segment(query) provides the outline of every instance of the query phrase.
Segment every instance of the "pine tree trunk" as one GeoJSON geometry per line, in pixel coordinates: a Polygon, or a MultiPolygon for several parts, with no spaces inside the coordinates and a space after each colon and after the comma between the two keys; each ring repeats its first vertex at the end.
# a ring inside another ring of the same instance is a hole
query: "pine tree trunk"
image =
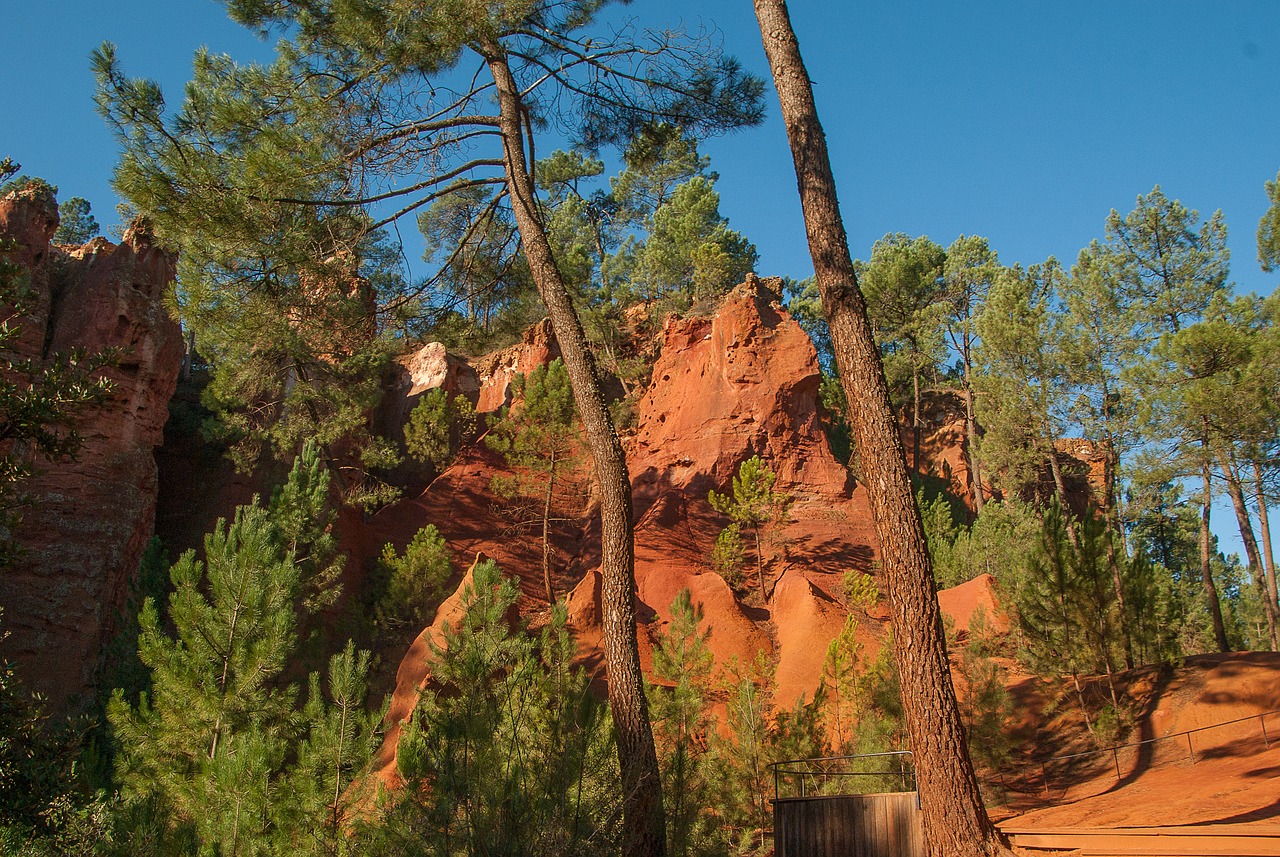
{"type": "Polygon", "coordinates": [[[1269,640],[1274,651],[1277,631],[1277,619],[1275,605],[1269,600],[1266,581],[1266,575],[1249,516],[1242,485],[1240,480],[1235,461],[1220,448],[1216,452],[1219,465],[1226,481],[1229,495],[1232,501],[1238,527],[1245,550],[1247,561],[1262,603],[1267,624],[1269,640]]]}
{"type": "Polygon", "coordinates": [[[964,344],[963,367],[964,375],[965,427],[967,447],[966,451],[970,472],[976,513],[981,514],[986,499],[977,451],[978,432],[973,394],[971,372],[970,344],[966,333],[964,344]]]}
{"type": "MultiPolygon", "coordinates": [[[[1068,536],[1072,546],[1077,553],[1081,553],[1081,544],[1074,517],[1068,503],[1066,487],[1058,458],[1056,447],[1051,439],[1048,457],[1056,495],[1060,506],[1068,536]]],[[[1046,433],[1047,438],[1051,436],[1046,433]]]]}
{"type": "MultiPolygon", "coordinates": [[[[1272,610],[1280,612],[1280,599],[1278,595],[1274,557],[1269,526],[1269,518],[1261,466],[1255,459],[1253,465],[1255,481],[1255,492],[1259,513],[1260,533],[1262,540],[1263,561],[1267,582],[1268,599],[1272,610]]],[[[1280,639],[1272,638],[1273,650],[1280,651],[1280,639]]]]}
{"type": "MultiPolygon", "coordinates": [[[[1108,538],[1106,549],[1108,566],[1111,573],[1115,596],[1119,610],[1126,668],[1132,670],[1135,665],[1133,654],[1132,636],[1129,629],[1129,617],[1125,601],[1123,581],[1115,541],[1124,537],[1115,508],[1116,500],[1115,486],[1118,461],[1114,444],[1108,437],[1107,444],[1107,462],[1104,477],[1104,519],[1112,537],[1108,538]]],[[[1104,385],[1104,400],[1107,395],[1104,385]]]]}
{"type": "Polygon", "coordinates": [[[644,689],[637,644],[631,486],[624,453],[605,403],[596,369],[578,316],[557,266],[537,210],[534,185],[525,154],[522,121],[524,107],[504,50],[495,40],[481,44],[481,51],[493,76],[499,101],[506,176],[512,207],[531,274],[550,317],[570,380],[576,403],[596,469],[600,495],[602,537],[602,643],[607,671],[609,703],[615,727],[623,793],[623,853],[640,857],[658,857],[665,854],[665,830],[660,777],[644,689]]]}
{"type": "Polygon", "coordinates": [[[555,598],[551,574],[550,521],[557,464],[554,450],[551,458],[542,516],[542,568],[544,580],[545,594],[549,604],[555,604],[555,598]]]}
{"type": "Polygon", "coordinates": [[[819,122],[811,88],[784,0],[753,0],[794,160],[809,246],[844,390],[881,548],[895,636],[895,659],[900,677],[905,716],[918,775],[927,850],[934,857],[976,857],[1008,852],[987,814],[971,762],[950,673],[936,591],[920,515],[913,494],[901,438],[862,295],[858,287],[838,204],[825,138],[819,122]]]}
{"type": "Polygon", "coordinates": [[[753,523],[753,531],[755,542],[755,549],[757,557],[757,563],[758,579],[761,591],[762,599],[767,605],[769,599],[769,594],[766,588],[766,583],[763,571],[763,565],[762,542],[759,524],[753,523]]]}
{"type": "Polygon", "coordinates": [[[921,430],[921,398],[918,368],[913,360],[912,365],[913,387],[912,442],[912,469],[917,473],[923,475],[919,463],[921,444],[920,434],[921,430]]]}
{"type": "Polygon", "coordinates": [[[1208,444],[1207,439],[1204,443],[1205,458],[1202,464],[1202,476],[1203,486],[1201,523],[1199,535],[1199,543],[1202,581],[1206,600],[1213,624],[1216,644],[1220,652],[1229,652],[1230,648],[1227,639],[1218,594],[1212,577],[1210,544],[1211,540],[1210,528],[1212,491],[1208,444]]]}

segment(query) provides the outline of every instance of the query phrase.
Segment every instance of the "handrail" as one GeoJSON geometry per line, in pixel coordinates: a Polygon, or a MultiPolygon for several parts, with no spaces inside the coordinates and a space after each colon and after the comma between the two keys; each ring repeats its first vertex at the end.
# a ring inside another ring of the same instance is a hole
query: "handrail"
{"type": "Polygon", "coordinates": [[[1280,708],[1259,713],[1235,719],[1179,732],[1168,735],[1155,737],[1133,742],[1127,742],[1093,750],[1078,753],[1050,756],[1043,762],[1069,759],[1109,752],[1130,747],[1188,736],[1196,733],[1257,719],[1262,723],[1264,741],[1269,749],[1270,744],[1265,727],[1265,717],[1273,715],[1280,715],[1280,708]]]}
{"type": "Polygon", "coordinates": [[[867,777],[895,777],[904,785],[911,785],[905,791],[917,791],[912,752],[903,750],[864,754],[830,756],[778,761],[770,764],[774,777],[774,799],[781,799],[781,783],[784,776],[799,776],[801,797],[807,796],[806,777],[815,778],[821,776],[824,782],[832,778],[867,777]],[[899,761],[898,770],[874,771],[830,770],[826,767],[828,763],[849,763],[867,760],[895,758],[899,761]]]}
{"type": "Polygon", "coordinates": [[[1120,750],[1155,744],[1159,742],[1186,739],[1188,756],[1193,766],[1196,762],[1192,736],[1199,733],[1256,720],[1260,723],[1262,740],[1266,748],[1270,749],[1272,736],[1267,733],[1266,717],[1280,715],[1280,709],[1271,710],[1174,733],[1075,753],[1050,756],[1037,760],[1041,771],[1042,785],[1046,800],[1049,796],[1049,767],[1053,763],[1093,756],[1111,754],[1115,768],[1117,781],[1122,779],[1120,767],[1120,750]]]}

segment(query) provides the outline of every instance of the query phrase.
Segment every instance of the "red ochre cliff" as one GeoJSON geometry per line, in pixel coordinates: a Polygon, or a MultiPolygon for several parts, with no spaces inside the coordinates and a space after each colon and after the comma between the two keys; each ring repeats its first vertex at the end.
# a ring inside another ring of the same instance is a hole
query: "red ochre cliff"
{"type": "Polygon", "coordinates": [[[11,633],[2,655],[16,659],[29,686],[47,696],[53,708],[65,708],[91,687],[104,645],[127,595],[132,574],[153,531],[157,484],[154,448],[160,444],[184,349],[179,327],[168,315],[162,299],[174,276],[174,257],[155,246],[145,228],[134,226],[117,245],[98,237],[81,247],[50,244],[59,219],[52,197],[29,187],[0,199],[0,235],[17,243],[6,257],[26,274],[33,295],[30,313],[15,320],[22,332],[14,350],[18,359],[47,360],[47,356],[81,347],[90,353],[118,347],[120,358],[105,373],[115,386],[105,404],[85,410],[75,425],[84,441],[75,459],[50,463],[36,460],[36,475],[21,487],[33,500],[14,536],[24,549],[15,566],[0,573],[0,605],[4,607],[3,627],[11,633]]]}
{"type": "MultiPolygon", "coordinates": [[[[712,318],[670,318],[664,324],[649,386],[638,402],[634,429],[624,438],[634,485],[636,518],[636,575],[643,665],[650,668],[653,640],[665,630],[676,593],[687,587],[703,609],[717,665],[752,661],[762,650],[776,666],[776,704],[784,707],[816,690],[827,645],[842,626],[847,612],[841,601],[843,573],[852,569],[875,572],[876,544],[865,494],[831,453],[818,418],[819,369],[812,344],[767,288],[778,284],[753,280],[730,293],[712,318]],[[793,497],[789,520],[766,549],[769,599],[739,597],[709,563],[715,537],[728,521],[707,503],[709,489],[725,490],[741,462],[757,454],[778,474],[775,488],[793,497]]],[[[489,482],[502,466],[481,444],[469,449],[422,493],[384,510],[372,519],[362,552],[369,555],[387,540],[402,547],[420,527],[432,522],[441,530],[462,565],[483,552],[522,580],[521,610],[536,623],[544,613],[537,538],[513,535],[493,501],[489,482]]],[[[556,590],[568,594],[569,620],[579,642],[582,663],[593,669],[601,668],[598,528],[589,482],[579,498],[576,520],[558,525],[555,537],[556,590]]],[[[378,766],[385,781],[394,782],[395,725],[410,712],[427,677],[426,643],[458,609],[451,598],[402,659],[389,719],[392,732],[378,766]]],[[[555,354],[544,334],[528,337],[498,363],[525,371],[555,354]]],[[[885,614],[875,607],[860,626],[873,655],[884,635],[885,614]]],[[[480,392],[481,410],[491,409],[506,399],[505,378],[491,370],[485,379],[497,388],[480,392]]],[[[457,373],[438,371],[441,382],[457,373]]]]}

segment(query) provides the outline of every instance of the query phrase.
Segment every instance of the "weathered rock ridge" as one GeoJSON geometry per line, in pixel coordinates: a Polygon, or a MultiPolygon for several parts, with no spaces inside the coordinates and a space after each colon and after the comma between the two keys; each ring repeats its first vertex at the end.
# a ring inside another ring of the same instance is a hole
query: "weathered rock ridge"
{"type": "MultiPolygon", "coordinates": [[[[777,704],[784,707],[816,690],[828,643],[843,626],[846,610],[840,599],[843,573],[854,568],[872,572],[876,549],[866,497],[831,453],[818,418],[819,368],[810,340],[763,283],[755,280],[731,292],[713,318],[671,318],[664,324],[649,386],[639,398],[634,429],[624,438],[636,496],[636,575],[643,666],[651,668],[653,642],[670,620],[670,604],[684,587],[703,608],[717,665],[752,661],[761,650],[776,664],[777,704]],[[777,488],[794,497],[789,521],[766,548],[769,599],[734,591],[709,563],[714,540],[727,521],[707,503],[709,489],[725,490],[742,460],[759,454],[778,474],[777,488]]],[[[479,444],[467,450],[423,492],[384,510],[372,519],[360,552],[369,557],[387,540],[402,547],[422,525],[436,524],[462,566],[481,551],[522,580],[521,611],[537,625],[546,610],[540,589],[540,548],[534,536],[513,537],[488,485],[503,465],[479,444]]],[[[576,519],[557,525],[554,543],[557,592],[568,592],[569,621],[579,643],[582,664],[601,670],[598,521],[589,489],[578,495],[576,519]]],[[[410,712],[428,672],[422,649],[458,607],[452,598],[402,659],[391,709],[392,736],[381,754],[379,772],[385,782],[394,783],[394,725],[410,712]]],[[[542,336],[533,335],[493,364],[525,371],[555,355],[542,336]]],[[[862,634],[873,653],[883,635],[884,613],[875,607],[862,621],[862,634]]],[[[461,374],[436,361],[441,385],[461,374]]],[[[507,378],[492,370],[486,374],[505,387],[507,378]]],[[[496,392],[481,407],[502,400],[496,392]]]]}
{"type": "Polygon", "coordinates": [[[59,219],[51,196],[27,188],[0,199],[0,235],[17,243],[7,258],[26,274],[34,299],[29,313],[16,321],[22,326],[15,357],[39,360],[80,347],[90,353],[119,348],[119,360],[104,372],[115,385],[106,403],[83,411],[76,424],[83,442],[75,461],[35,462],[36,475],[22,487],[34,499],[14,537],[25,548],[16,565],[0,574],[0,603],[4,608],[4,626],[11,634],[3,654],[19,662],[27,682],[56,708],[65,708],[91,687],[104,644],[126,599],[130,580],[153,530],[157,487],[154,448],[160,444],[183,353],[180,327],[168,316],[163,299],[176,271],[174,257],[155,245],[145,228],[132,227],[117,245],[98,237],[81,247],[50,244],[59,219]]]}

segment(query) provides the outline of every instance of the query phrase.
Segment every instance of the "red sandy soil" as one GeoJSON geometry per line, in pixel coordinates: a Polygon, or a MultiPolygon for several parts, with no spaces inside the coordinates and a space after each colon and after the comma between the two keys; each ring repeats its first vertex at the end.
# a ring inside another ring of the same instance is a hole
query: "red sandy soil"
{"type": "MultiPolygon", "coordinates": [[[[1035,794],[1011,793],[1007,805],[996,812],[1007,817],[1002,826],[1034,829],[1168,827],[1229,825],[1280,837],[1280,714],[1262,715],[1280,709],[1280,654],[1250,652],[1192,657],[1176,670],[1142,669],[1121,676],[1123,692],[1138,713],[1138,723],[1123,742],[1165,739],[1080,759],[1049,761],[1049,798],[1044,797],[1042,768],[1029,764],[1023,784],[1035,794]],[[1190,749],[1183,732],[1194,729],[1190,749]],[[1271,748],[1263,740],[1263,720],[1271,748]]],[[[1095,746],[1065,695],[1055,716],[1042,718],[1041,736],[1056,733],[1063,753],[1081,752],[1095,746]]],[[[1029,705],[1044,699],[1045,685],[1024,682],[1013,690],[1020,702],[1029,705]]],[[[1100,690],[1095,681],[1089,691],[1100,690]]]]}

